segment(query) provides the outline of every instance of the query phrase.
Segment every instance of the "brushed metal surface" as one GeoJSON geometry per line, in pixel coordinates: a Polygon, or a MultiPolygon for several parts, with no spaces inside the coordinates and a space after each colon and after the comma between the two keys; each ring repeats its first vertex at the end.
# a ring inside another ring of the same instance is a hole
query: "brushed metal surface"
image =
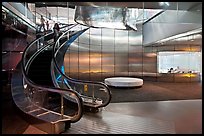
{"type": "Polygon", "coordinates": [[[165,101],[141,102],[117,103],[111,103],[106,107],[96,114],[90,113],[86,113],[79,122],[72,125],[70,129],[66,130],[63,134],[197,134],[202,134],[202,102],[201,98],[196,100],[187,100],[165,101]]]}
{"type": "Polygon", "coordinates": [[[105,111],[103,111],[97,114],[90,113],[85,115],[84,116],[80,121],[74,124],[73,124],[71,128],[64,133],[67,134],[101,134],[99,133],[106,134],[169,134],[174,134],[175,132],[174,127],[174,123],[156,119],[129,115],[125,115],[121,113],[117,113],[105,111]]]}

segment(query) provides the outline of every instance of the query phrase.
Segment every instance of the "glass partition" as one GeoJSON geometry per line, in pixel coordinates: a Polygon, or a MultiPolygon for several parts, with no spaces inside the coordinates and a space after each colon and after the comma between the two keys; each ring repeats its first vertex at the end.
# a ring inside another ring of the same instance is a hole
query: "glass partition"
{"type": "Polygon", "coordinates": [[[199,52],[180,52],[174,51],[176,52],[158,52],[158,61],[157,59],[158,67],[158,72],[161,73],[199,73],[201,71],[200,66],[201,53],[199,52]]]}

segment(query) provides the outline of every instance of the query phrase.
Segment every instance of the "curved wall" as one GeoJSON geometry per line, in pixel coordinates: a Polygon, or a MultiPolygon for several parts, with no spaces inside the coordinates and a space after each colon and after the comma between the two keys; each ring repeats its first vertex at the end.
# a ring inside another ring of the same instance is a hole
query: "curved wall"
{"type": "MultiPolygon", "coordinates": [[[[187,33],[203,26],[201,22],[193,19],[202,16],[201,10],[202,4],[198,4],[191,7],[186,10],[180,9],[183,6],[182,3],[175,3],[175,10],[170,10],[163,8],[164,12],[153,17],[149,20],[141,24],[137,24],[137,32],[133,29],[127,30],[122,30],[103,28],[92,28],[88,31],[79,37],[70,47],[67,51],[64,60],[65,70],[66,74],[74,78],[85,80],[105,81],[103,80],[108,77],[122,76],[139,77],[145,80],[158,81],[166,81],[177,82],[182,81],[182,76],[181,80],[176,80],[180,77],[174,74],[172,80],[165,80],[163,77],[169,78],[169,75],[163,74],[161,79],[160,76],[161,76],[158,72],[158,62],[157,53],[163,51],[173,51],[171,52],[183,51],[184,52],[189,51],[192,53],[197,52],[201,52],[202,42],[202,28],[200,32],[187,33]],[[185,23],[185,27],[175,33],[170,33],[172,28],[173,27],[168,27],[160,29],[156,29],[159,26],[175,26],[174,29],[179,29],[179,26],[183,26],[185,23]],[[153,26],[157,23],[157,27],[155,27],[156,31],[148,30],[146,26],[153,26]],[[179,37],[170,37],[173,36],[177,36],[180,34],[186,34],[179,37]],[[159,37],[158,39],[153,38],[153,41],[150,41],[151,37],[159,37]],[[196,34],[200,34],[199,38],[196,38],[196,34]],[[188,28],[188,30],[184,30],[184,28],[188,28]],[[197,26],[195,27],[189,27],[191,26],[197,26]],[[169,14],[171,16],[169,19],[169,14]],[[192,16],[197,15],[194,17],[192,16]]],[[[200,81],[199,75],[198,73],[197,80],[188,80],[188,75],[183,81],[200,81]]],[[[146,8],[145,3],[144,4],[144,8],[146,8]]],[[[191,63],[189,60],[189,66],[191,63]]]]}

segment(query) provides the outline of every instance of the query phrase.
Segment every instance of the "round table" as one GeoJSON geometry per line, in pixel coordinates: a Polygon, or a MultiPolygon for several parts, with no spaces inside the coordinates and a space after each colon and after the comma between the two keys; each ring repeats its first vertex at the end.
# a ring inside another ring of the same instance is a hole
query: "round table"
{"type": "Polygon", "coordinates": [[[105,83],[110,86],[119,87],[138,87],[143,85],[143,79],[138,78],[126,77],[110,77],[112,78],[107,78],[105,79],[105,83]]]}

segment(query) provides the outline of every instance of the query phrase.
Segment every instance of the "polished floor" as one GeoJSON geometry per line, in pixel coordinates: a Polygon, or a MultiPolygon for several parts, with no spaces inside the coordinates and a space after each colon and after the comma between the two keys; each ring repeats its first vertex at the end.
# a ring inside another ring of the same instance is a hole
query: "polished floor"
{"type": "Polygon", "coordinates": [[[63,133],[76,134],[97,134],[101,133],[110,134],[195,134],[202,134],[202,100],[178,100],[176,101],[169,101],[147,102],[140,102],[118,103],[111,103],[100,112],[96,114],[90,113],[86,113],[80,121],[76,123],[72,124],[71,128],[63,133]]]}
{"type": "Polygon", "coordinates": [[[202,99],[202,82],[181,83],[165,82],[158,82],[148,81],[144,81],[144,83],[141,88],[119,88],[111,87],[112,96],[111,103],[124,102],[139,102],[156,101],[160,101],[179,100],[200,99],[202,99]]]}
{"type": "MultiPolygon", "coordinates": [[[[72,124],[70,128],[62,134],[202,134],[202,100],[178,100],[176,101],[170,101],[148,102],[141,102],[119,103],[112,103],[105,108],[101,111],[96,114],[92,113],[87,113],[83,116],[81,120],[77,122],[72,124]]],[[[31,125],[29,125],[27,129],[22,134],[47,134],[39,130],[31,125]]]]}
{"type": "MultiPolygon", "coordinates": [[[[130,102],[110,103],[107,107],[103,108],[97,113],[85,113],[81,120],[75,123],[71,124],[71,127],[62,134],[97,134],[101,133],[106,134],[202,134],[202,99],[190,99],[188,100],[180,100],[160,101],[138,102],[130,102]]],[[[3,108],[2,129],[2,134],[47,134],[42,131],[29,124],[17,114],[12,102],[11,96],[8,91],[4,91],[4,102],[2,108],[3,108]]],[[[6,89],[5,87],[4,90],[9,90],[9,85],[6,89]]]]}

